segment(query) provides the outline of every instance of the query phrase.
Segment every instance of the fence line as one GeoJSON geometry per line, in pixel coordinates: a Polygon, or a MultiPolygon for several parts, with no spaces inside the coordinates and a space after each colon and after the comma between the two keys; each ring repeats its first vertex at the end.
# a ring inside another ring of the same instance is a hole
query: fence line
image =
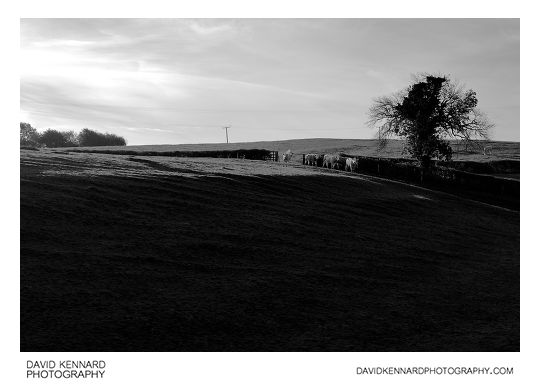
{"type": "Polygon", "coordinates": [[[268,160],[276,162],[280,161],[279,160],[279,155],[278,151],[270,151],[270,153],[268,159],[268,160]]]}
{"type": "MultiPolygon", "coordinates": [[[[424,170],[413,159],[391,158],[380,158],[360,156],[348,156],[343,154],[343,158],[349,157],[357,160],[358,164],[356,172],[410,183],[437,190],[443,191],[493,204],[499,205],[513,209],[519,209],[520,184],[519,180],[497,177],[491,175],[479,174],[452,168],[452,161],[447,164],[434,161],[430,170],[424,170]]],[[[467,167],[488,169],[485,165],[473,166],[469,161],[467,167]]],[[[303,154],[302,163],[305,164],[305,154],[303,154]]],[[[519,173],[519,161],[516,167],[519,173]]],[[[323,166],[318,162],[317,167],[323,166]]],[[[344,165],[341,169],[345,169],[344,165]]]]}

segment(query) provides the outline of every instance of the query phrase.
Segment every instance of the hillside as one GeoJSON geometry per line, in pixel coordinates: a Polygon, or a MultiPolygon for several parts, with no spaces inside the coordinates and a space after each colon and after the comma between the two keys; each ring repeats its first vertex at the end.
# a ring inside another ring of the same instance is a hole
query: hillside
{"type": "MultiPolygon", "coordinates": [[[[116,147],[87,147],[84,149],[112,150],[119,151],[127,150],[134,151],[198,151],[221,150],[254,149],[258,148],[282,152],[289,150],[296,154],[295,160],[300,159],[300,154],[313,152],[320,153],[334,153],[341,152],[353,155],[357,155],[381,157],[402,157],[403,142],[398,140],[389,141],[388,147],[379,152],[377,140],[361,139],[343,139],[314,138],[310,139],[302,139],[275,141],[247,142],[239,143],[184,144],[166,145],[147,145],[116,147]]],[[[492,147],[492,154],[484,156],[481,148],[465,152],[462,145],[454,143],[454,160],[478,161],[483,162],[495,160],[520,160],[520,142],[500,142],[494,141],[486,144],[492,147]]]]}
{"type": "MultiPolygon", "coordinates": [[[[21,351],[519,351],[519,213],[411,186],[370,177],[279,163],[230,159],[146,157],[21,150],[21,351]]],[[[293,151],[309,150],[310,143],[303,141],[292,147],[293,151]]],[[[319,146],[339,146],[332,140],[319,146]]]]}

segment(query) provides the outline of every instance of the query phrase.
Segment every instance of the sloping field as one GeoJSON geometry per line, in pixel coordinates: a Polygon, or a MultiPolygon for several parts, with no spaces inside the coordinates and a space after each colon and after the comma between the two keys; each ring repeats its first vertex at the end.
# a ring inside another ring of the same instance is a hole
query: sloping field
{"type": "MultiPolygon", "coordinates": [[[[148,145],[117,147],[88,147],[84,149],[123,151],[127,150],[132,151],[205,151],[251,149],[265,149],[279,152],[280,154],[290,149],[296,155],[292,158],[297,161],[301,159],[301,154],[313,152],[320,153],[346,153],[352,155],[356,155],[380,157],[402,157],[403,141],[390,139],[388,147],[378,152],[378,140],[356,139],[341,139],[313,138],[311,139],[301,139],[277,141],[270,141],[239,143],[186,144],[170,145],[148,145]]],[[[466,151],[463,146],[457,143],[453,143],[454,155],[454,160],[485,162],[496,160],[520,160],[520,142],[493,142],[485,143],[491,147],[491,155],[483,155],[483,144],[477,148],[466,151]]]]}
{"type": "Polygon", "coordinates": [[[519,351],[519,213],[376,178],[279,163],[228,159],[146,157],[21,150],[21,351],[519,351]]]}

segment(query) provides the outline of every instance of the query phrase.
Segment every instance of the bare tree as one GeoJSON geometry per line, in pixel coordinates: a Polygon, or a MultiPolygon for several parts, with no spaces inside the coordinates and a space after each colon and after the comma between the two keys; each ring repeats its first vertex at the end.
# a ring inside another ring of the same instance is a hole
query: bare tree
{"type": "Polygon", "coordinates": [[[448,140],[458,140],[469,146],[479,140],[487,140],[489,132],[493,126],[481,111],[477,109],[478,98],[473,90],[465,90],[464,86],[456,82],[452,82],[446,77],[427,75],[418,75],[415,83],[406,89],[389,96],[380,97],[375,99],[368,113],[369,118],[368,125],[378,130],[379,148],[383,149],[391,138],[404,138],[406,150],[414,157],[421,161],[424,166],[429,166],[429,162],[433,157],[450,160],[452,156],[452,150],[448,140]]]}

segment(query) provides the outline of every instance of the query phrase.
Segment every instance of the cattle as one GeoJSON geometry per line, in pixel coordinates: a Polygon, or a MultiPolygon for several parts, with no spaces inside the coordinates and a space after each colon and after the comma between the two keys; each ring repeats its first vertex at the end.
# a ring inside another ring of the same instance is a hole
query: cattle
{"type": "Polygon", "coordinates": [[[282,155],[283,161],[285,162],[289,162],[292,158],[293,153],[292,153],[290,149],[282,155]]]}
{"type": "Polygon", "coordinates": [[[353,158],[346,158],[345,172],[346,171],[348,170],[352,172],[357,170],[358,166],[358,162],[357,159],[353,158]]]}
{"type": "Polygon", "coordinates": [[[323,167],[326,167],[332,169],[336,168],[339,169],[340,156],[339,155],[325,154],[323,160],[323,167]]]}
{"type": "Polygon", "coordinates": [[[318,155],[316,154],[310,154],[312,153],[305,155],[305,164],[308,165],[312,165],[317,166],[318,155]]]}

